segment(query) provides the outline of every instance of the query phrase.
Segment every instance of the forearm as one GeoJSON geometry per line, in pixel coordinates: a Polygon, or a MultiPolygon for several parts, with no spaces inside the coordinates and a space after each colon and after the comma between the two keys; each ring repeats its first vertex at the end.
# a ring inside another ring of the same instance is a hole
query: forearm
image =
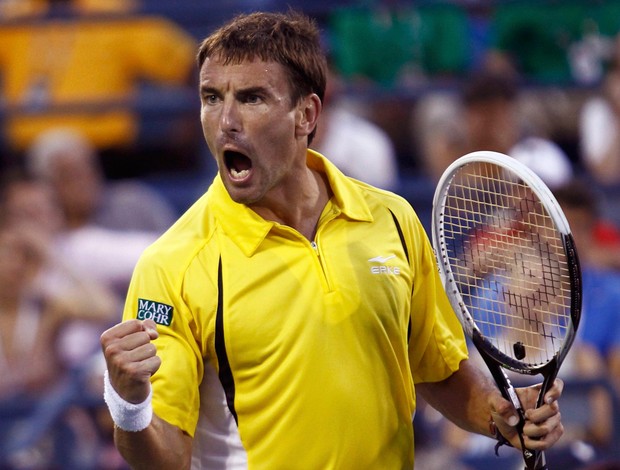
{"type": "Polygon", "coordinates": [[[139,432],[129,432],[116,428],[114,435],[116,447],[133,470],[147,469],[151,470],[164,469],[189,469],[191,462],[191,437],[184,433],[178,428],[161,419],[157,415],[153,415],[153,419],[147,428],[139,432]]]}
{"type": "Polygon", "coordinates": [[[492,380],[481,372],[478,368],[471,364],[469,360],[465,360],[460,365],[460,369],[447,379],[441,382],[417,384],[416,388],[425,400],[429,404],[462,429],[484,435],[491,436],[491,412],[489,396],[500,393],[492,380]]]}

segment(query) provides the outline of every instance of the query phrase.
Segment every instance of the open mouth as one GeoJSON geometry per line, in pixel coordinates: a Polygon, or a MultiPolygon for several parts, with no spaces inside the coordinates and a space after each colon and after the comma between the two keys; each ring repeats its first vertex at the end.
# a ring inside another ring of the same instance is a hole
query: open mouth
{"type": "Polygon", "coordinates": [[[224,161],[231,177],[236,180],[242,180],[248,176],[252,167],[252,162],[247,156],[239,152],[230,150],[225,152],[224,153],[224,161]]]}

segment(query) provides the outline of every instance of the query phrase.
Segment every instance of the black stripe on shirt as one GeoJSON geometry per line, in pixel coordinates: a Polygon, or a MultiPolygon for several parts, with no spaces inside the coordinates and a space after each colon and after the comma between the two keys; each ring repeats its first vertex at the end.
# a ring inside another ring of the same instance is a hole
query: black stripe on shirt
{"type": "Polygon", "coordinates": [[[228,360],[224,336],[223,307],[222,263],[220,257],[218,268],[218,303],[216,315],[215,332],[215,348],[218,362],[219,378],[224,390],[228,408],[238,425],[238,419],[234,404],[235,392],[235,386],[231,368],[228,360]]]}
{"type": "MultiPolygon", "coordinates": [[[[410,262],[409,258],[409,254],[403,233],[399,222],[397,218],[394,213],[390,210],[393,219],[400,239],[406,258],[408,263],[410,262]]],[[[411,318],[410,316],[408,323],[407,339],[410,340],[411,330],[411,318]]],[[[413,284],[412,289],[413,291],[413,284]]]]}

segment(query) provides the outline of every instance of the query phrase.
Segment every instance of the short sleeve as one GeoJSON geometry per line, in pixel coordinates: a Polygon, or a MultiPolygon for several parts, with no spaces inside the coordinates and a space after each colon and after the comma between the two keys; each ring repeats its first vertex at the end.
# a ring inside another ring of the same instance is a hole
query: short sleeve
{"type": "Polygon", "coordinates": [[[204,372],[203,356],[200,339],[196,337],[196,324],[191,309],[184,303],[182,292],[183,276],[177,275],[158,259],[155,251],[147,251],[137,264],[129,288],[123,315],[124,320],[136,318],[143,320],[150,318],[156,322],[159,336],[154,342],[157,348],[157,353],[161,360],[161,366],[152,378],[154,412],[161,418],[178,427],[190,435],[194,434],[197,423],[200,397],[199,388],[204,372]]]}
{"type": "Polygon", "coordinates": [[[409,356],[412,375],[414,382],[437,382],[445,379],[458,369],[461,361],[467,358],[467,348],[463,331],[460,323],[450,304],[440,279],[434,254],[429,240],[419,222],[415,230],[414,255],[412,262],[414,270],[414,282],[411,305],[411,332],[409,344],[409,356]]]}

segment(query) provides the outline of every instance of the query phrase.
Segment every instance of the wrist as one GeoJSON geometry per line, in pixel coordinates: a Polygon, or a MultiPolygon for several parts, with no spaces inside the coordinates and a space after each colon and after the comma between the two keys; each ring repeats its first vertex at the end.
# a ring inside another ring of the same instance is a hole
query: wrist
{"type": "Polygon", "coordinates": [[[150,389],[147,397],[142,403],[134,404],[123,399],[116,391],[113,387],[110,381],[107,369],[104,374],[104,400],[109,410],[115,426],[122,430],[130,432],[138,432],[147,428],[151,422],[153,413],[152,404],[152,389],[150,389]]]}

